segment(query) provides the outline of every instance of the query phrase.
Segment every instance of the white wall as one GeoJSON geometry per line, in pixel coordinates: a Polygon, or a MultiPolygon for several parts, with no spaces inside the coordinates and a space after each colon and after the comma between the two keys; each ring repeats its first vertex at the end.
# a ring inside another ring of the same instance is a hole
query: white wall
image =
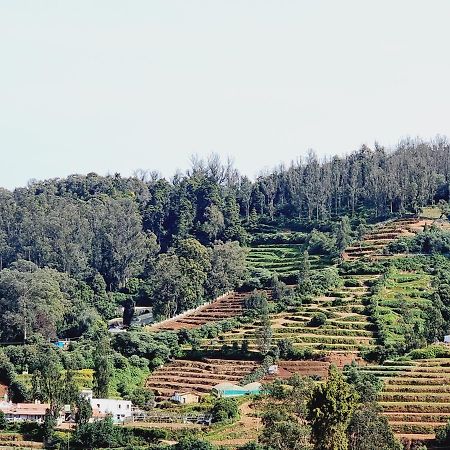
{"type": "Polygon", "coordinates": [[[115,422],[121,422],[126,418],[132,416],[132,401],[109,399],[97,399],[93,398],[89,400],[93,409],[98,409],[100,413],[111,415],[115,422]]]}

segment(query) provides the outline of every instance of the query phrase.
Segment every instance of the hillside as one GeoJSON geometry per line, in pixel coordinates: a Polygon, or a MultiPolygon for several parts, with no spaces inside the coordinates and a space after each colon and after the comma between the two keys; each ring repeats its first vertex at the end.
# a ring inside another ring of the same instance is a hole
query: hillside
{"type": "MultiPolygon", "coordinates": [[[[355,420],[376,420],[391,443],[395,441],[392,430],[403,439],[432,441],[436,430],[446,424],[446,360],[450,355],[444,345],[432,346],[450,332],[450,279],[449,172],[447,165],[436,162],[437,155],[447,162],[447,143],[409,141],[393,151],[362,149],[344,157],[321,161],[314,157],[264,174],[252,181],[216,158],[194,162],[192,169],[169,180],[155,174],[132,177],[87,175],[32,182],[25,189],[0,190],[0,382],[16,402],[59,400],[73,404],[82,387],[92,387],[98,397],[128,399],[139,409],[139,420],[153,417],[164,430],[150,436],[128,423],[126,432],[117,431],[116,445],[160,444],[162,434],[174,442],[181,438],[174,426],[190,420],[195,429],[213,421],[211,428],[197,432],[196,436],[234,448],[249,440],[242,431],[246,422],[261,427],[249,436],[268,442],[274,427],[291,428],[309,443],[315,439],[311,402],[320,398],[320,390],[334,383],[349,391],[351,415],[341,425],[349,430],[355,420]],[[223,382],[246,384],[262,381],[265,393],[257,399],[225,402],[210,395],[212,385],[223,382]],[[200,395],[200,404],[178,406],[169,401],[176,390],[200,395]],[[360,385],[378,392],[369,404],[360,385]],[[302,408],[296,408],[289,393],[298,390],[302,408]],[[263,418],[276,413],[282,423],[263,418]],[[141,311],[146,311],[146,321],[135,320],[141,311]],[[65,386],[60,393],[50,389],[52,385],[65,386]],[[383,416],[371,406],[383,407],[383,416]],[[79,374],[91,374],[80,382],[79,374]]],[[[74,448],[92,436],[93,431],[87,428],[85,436],[70,434],[74,448]]]]}
{"type": "MultiPolygon", "coordinates": [[[[446,424],[450,416],[446,403],[450,388],[450,379],[445,374],[450,364],[445,358],[419,360],[391,359],[380,365],[370,361],[371,355],[376,354],[383,345],[389,345],[390,336],[380,335],[380,324],[375,318],[373,309],[369,307],[374,296],[378,297],[377,312],[398,335],[396,339],[400,341],[401,324],[395,324],[396,317],[401,319],[406,302],[413,314],[421,315],[430,304],[429,294],[433,287],[432,276],[421,267],[400,270],[391,268],[391,260],[399,267],[415,256],[389,252],[390,244],[415,236],[427,227],[449,228],[449,222],[425,218],[408,218],[379,223],[363,236],[359,243],[348,246],[343,253],[342,262],[335,265],[330,257],[309,258],[311,271],[315,273],[336,267],[340,283],[313,297],[304,305],[284,305],[285,311],[280,311],[271,289],[257,291],[264,296],[267,292],[272,311],[269,315],[272,333],[271,344],[279,347],[288,341],[292,353],[288,360],[282,354],[278,363],[280,374],[266,377],[264,382],[272,382],[279,377],[286,379],[294,374],[324,378],[331,363],[341,368],[353,361],[360,365],[360,372],[374,375],[384,382],[378,401],[396,434],[403,439],[428,441],[434,437],[435,429],[446,424]],[[313,321],[318,314],[324,315],[324,322],[316,325],[313,321]],[[320,260],[320,264],[314,264],[314,260],[320,260]],[[382,281],[382,287],[374,289],[382,281]]],[[[219,380],[238,381],[242,376],[235,372],[219,371],[209,364],[208,371],[201,369],[203,362],[181,360],[160,369],[149,378],[147,386],[156,390],[159,394],[188,387],[202,395],[208,393],[212,383],[219,380]],[[189,366],[198,368],[193,373],[189,366]]],[[[273,234],[274,242],[270,242],[270,234],[264,233],[265,244],[253,244],[247,260],[250,270],[266,270],[288,279],[301,258],[305,249],[305,236],[293,243],[299,235],[285,230],[273,234]],[[288,244],[279,244],[280,240],[292,241],[288,244]]],[[[219,355],[226,347],[235,358],[244,345],[253,359],[241,366],[256,367],[259,353],[258,334],[262,324],[258,317],[220,333],[214,338],[203,338],[200,349],[205,354],[219,355]]],[[[190,328],[210,324],[208,311],[220,311],[215,320],[244,314],[243,302],[251,293],[229,295],[178,319],[164,323],[161,327],[169,329],[190,328]],[[240,311],[236,315],[235,298],[240,300],[240,311]]],[[[238,361],[214,359],[214,363],[229,367],[238,361]]],[[[257,234],[254,241],[260,241],[263,237],[257,234]]]]}

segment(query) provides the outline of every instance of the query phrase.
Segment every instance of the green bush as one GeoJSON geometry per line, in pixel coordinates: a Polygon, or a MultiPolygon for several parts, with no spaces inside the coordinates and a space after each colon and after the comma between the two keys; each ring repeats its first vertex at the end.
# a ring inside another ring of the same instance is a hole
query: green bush
{"type": "Polygon", "coordinates": [[[418,349],[412,350],[414,351],[409,352],[407,356],[412,359],[422,359],[445,358],[450,358],[450,348],[443,345],[431,345],[424,348],[418,349]]]}
{"type": "Polygon", "coordinates": [[[221,398],[216,400],[211,411],[213,422],[225,422],[233,420],[239,417],[239,410],[238,405],[235,399],[231,398],[221,398]]]}
{"type": "Polygon", "coordinates": [[[309,323],[310,326],[314,327],[318,327],[325,324],[327,320],[327,316],[323,313],[316,313],[311,319],[309,323]]]}

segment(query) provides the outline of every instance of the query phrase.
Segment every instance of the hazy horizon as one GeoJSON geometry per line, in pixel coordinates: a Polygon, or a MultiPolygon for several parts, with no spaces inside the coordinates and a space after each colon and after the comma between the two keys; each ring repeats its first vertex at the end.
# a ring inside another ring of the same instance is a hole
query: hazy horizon
{"type": "Polygon", "coordinates": [[[110,0],[68,2],[19,0],[0,4],[0,147],[1,151],[0,186],[10,189],[25,185],[31,179],[45,179],[92,172],[131,175],[135,169],[157,170],[167,177],[188,167],[191,154],[203,157],[214,152],[233,159],[238,170],[253,178],[260,170],[295,160],[311,148],[321,155],[344,154],[375,142],[390,148],[407,136],[429,139],[437,135],[450,135],[448,116],[450,63],[445,57],[450,30],[446,23],[450,6],[445,0],[426,2],[400,0],[396,2],[324,1],[205,1],[124,1],[110,0]]]}

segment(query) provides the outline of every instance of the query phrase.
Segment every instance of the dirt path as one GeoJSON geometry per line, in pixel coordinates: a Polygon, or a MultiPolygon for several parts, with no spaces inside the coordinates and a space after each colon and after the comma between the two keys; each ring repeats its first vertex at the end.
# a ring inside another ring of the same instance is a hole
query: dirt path
{"type": "Polygon", "coordinates": [[[213,445],[231,447],[236,447],[244,445],[249,442],[257,439],[258,434],[262,427],[262,423],[260,418],[255,416],[255,411],[251,407],[251,401],[243,403],[240,407],[240,420],[230,427],[230,438],[223,437],[223,439],[210,441],[213,445]]]}

